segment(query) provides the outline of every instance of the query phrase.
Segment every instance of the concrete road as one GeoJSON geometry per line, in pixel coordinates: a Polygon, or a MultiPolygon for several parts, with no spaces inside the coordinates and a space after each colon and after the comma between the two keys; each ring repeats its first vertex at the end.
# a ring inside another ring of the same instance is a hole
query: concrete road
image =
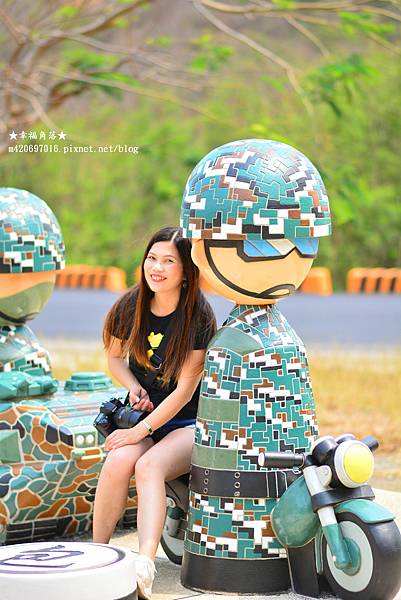
{"type": "MultiPolygon", "coordinates": [[[[240,595],[204,594],[184,588],[180,583],[180,567],[173,564],[167,559],[160,545],[156,561],[157,573],[154,586],[154,592],[152,596],[152,600],[176,600],[186,598],[196,597],[200,600],[248,600],[254,599],[266,600],[270,599],[287,600],[304,600],[304,596],[296,595],[289,591],[280,594],[249,596],[240,595]]],[[[380,490],[376,490],[376,501],[390,510],[397,516],[397,524],[401,529],[401,494],[380,490]]],[[[138,541],[136,533],[118,532],[113,538],[111,543],[138,552],[138,541]]],[[[401,590],[394,599],[395,600],[401,600],[401,590]]],[[[323,597],[332,599],[335,597],[327,595],[323,597]]]]}
{"type": "MultiPolygon", "coordinates": [[[[279,302],[280,309],[303,340],[307,347],[311,344],[315,346],[341,346],[342,349],[352,347],[373,351],[401,346],[401,297],[396,295],[364,295],[334,294],[328,297],[300,294],[296,294],[279,302]]],[[[39,338],[51,338],[81,340],[101,340],[101,332],[105,315],[119,294],[101,290],[91,290],[57,289],[40,315],[30,325],[39,338]]],[[[231,309],[232,303],[218,296],[210,295],[208,297],[215,311],[219,324],[223,322],[231,309]]]]}

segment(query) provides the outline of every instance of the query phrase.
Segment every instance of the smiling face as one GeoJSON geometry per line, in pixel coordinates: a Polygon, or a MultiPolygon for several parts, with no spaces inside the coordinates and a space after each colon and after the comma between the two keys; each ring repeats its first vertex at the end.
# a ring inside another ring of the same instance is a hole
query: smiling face
{"type": "Polygon", "coordinates": [[[181,287],[183,279],[183,267],[181,259],[173,241],[162,241],[154,244],[150,249],[143,264],[145,279],[152,292],[159,293],[171,292],[181,287]]]}
{"type": "Polygon", "coordinates": [[[207,240],[193,240],[192,256],[193,260],[214,292],[240,304],[271,304],[282,298],[286,297],[295,291],[304,280],[309,271],[314,258],[301,256],[295,249],[284,256],[272,259],[260,260],[248,260],[241,256],[235,243],[210,244],[207,240]]]}

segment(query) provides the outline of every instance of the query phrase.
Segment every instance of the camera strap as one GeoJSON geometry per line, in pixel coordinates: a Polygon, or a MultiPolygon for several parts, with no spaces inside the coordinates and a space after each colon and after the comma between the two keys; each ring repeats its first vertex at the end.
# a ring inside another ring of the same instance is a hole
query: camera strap
{"type": "Polygon", "coordinates": [[[162,340],[156,352],[153,353],[149,360],[151,362],[153,369],[148,371],[146,375],[143,379],[143,385],[149,392],[153,384],[161,369],[167,347],[173,328],[176,324],[176,316],[173,316],[170,320],[167,327],[162,340]]]}

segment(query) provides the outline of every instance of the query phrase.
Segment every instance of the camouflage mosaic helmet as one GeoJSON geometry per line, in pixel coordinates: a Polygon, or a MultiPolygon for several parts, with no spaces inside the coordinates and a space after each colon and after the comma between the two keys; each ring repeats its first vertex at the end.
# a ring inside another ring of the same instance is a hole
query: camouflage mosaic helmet
{"type": "Polygon", "coordinates": [[[0,188],[0,273],[46,272],[65,268],[64,256],[65,252],[63,238],[59,224],[54,214],[43,200],[31,193],[23,190],[11,188],[0,188]]]}
{"type": "Polygon", "coordinates": [[[195,167],[186,184],[181,211],[181,224],[185,237],[196,239],[233,240],[247,240],[317,238],[331,234],[331,222],[329,205],[325,187],[319,173],[312,163],[299,151],[286,144],[272,140],[251,139],[231,142],[212,150],[195,167]]]}

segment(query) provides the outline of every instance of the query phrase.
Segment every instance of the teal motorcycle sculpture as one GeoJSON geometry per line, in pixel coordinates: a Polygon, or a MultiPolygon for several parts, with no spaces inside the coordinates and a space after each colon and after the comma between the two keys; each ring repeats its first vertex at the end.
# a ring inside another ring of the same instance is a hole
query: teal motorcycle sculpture
{"type": "Polygon", "coordinates": [[[258,462],[260,467],[279,468],[298,468],[302,473],[288,488],[281,497],[272,511],[271,520],[273,531],[280,543],[286,548],[293,592],[317,598],[328,584],[332,592],[343,600],[392,600],[401,586],[401,535],[394,521],[394,515],[373,501],[374,493],[367,483],[373,472],[373,452],[378,446],[377,440],[371,436],[359,442],[351,433],[335,439],[330,436],[321,437],[312,445],[310,453],[274,452],[260,453],[258,462]]]}

